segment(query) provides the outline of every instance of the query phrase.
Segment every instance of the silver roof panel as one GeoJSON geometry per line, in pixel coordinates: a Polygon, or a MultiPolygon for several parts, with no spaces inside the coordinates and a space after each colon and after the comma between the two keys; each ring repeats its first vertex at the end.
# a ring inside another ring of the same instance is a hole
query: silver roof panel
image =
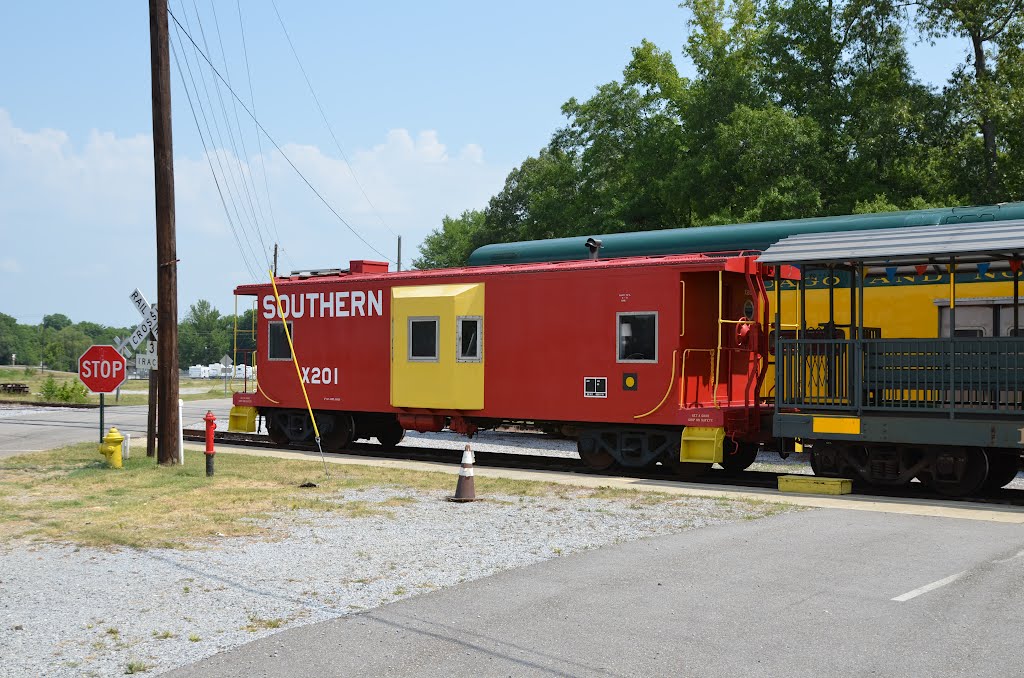
{"type": "Polygon", "coordinates": [[[882,265],[904,263],[947,262],[954,257],[960,262],[992,260],[1024,255],[1024,219],[1016,220],[858,231],[804,234],[789,236],[769,247],[759,258],[760,262],[770,264],[828,264],[851,263],[882,265]]]}

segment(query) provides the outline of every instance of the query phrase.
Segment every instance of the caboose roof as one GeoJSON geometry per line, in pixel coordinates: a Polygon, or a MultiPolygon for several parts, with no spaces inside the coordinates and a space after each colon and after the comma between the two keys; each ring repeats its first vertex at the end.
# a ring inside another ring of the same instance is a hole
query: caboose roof
{"type": "Polygon", "coordinates": [[[790,236],[769,247],[757,260],[763,264],[857,264],[882,266],[890,264],[931,263],[948,263],[955,259],[958,263],[981,262],[1017,258],[1024,256],[1024,218],[1009,221],[938,225],[865,232],[812,233],[790,236]]]}
{"type": "MultiPolygon", "coordinates": [[[[716,271],[720,270],[753,273],[756,268],[756,252],[728,252],[722,253],[667,255],[623,258],[499,265],[404,271],[398,272],[355,273],[348,271],[339,271],[317,276],[304,275],[280,276],[275,279],[279,288],[286,288],[292,285],[331,285],[340,282],[354,282],[422,283],[426,281],[440,281],[453,278],[467,278],[476,279],[489,276],[540,273],[557,273],[582,270],[610,270],[649,267],[673,266],[692,271],[716,271]]],[[[267,282],[241,285],[236,288],[235,295],[257,295],[271,284],[267,282]]],[[[787,268],[783,273],[785,277],[795,279],[799,275],[787,268]]]]}

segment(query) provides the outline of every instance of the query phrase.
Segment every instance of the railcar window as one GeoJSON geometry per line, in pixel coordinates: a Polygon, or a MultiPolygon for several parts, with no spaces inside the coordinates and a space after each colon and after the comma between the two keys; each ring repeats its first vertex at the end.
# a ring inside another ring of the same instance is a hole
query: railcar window
{"type": "Polygon", "coordinates": [[[954,335],[956,337],[971,338],[984,337],[984,330],[981,328],[957,328],[954,335]]]}
{"type": "Polygon", "coordinates": [[[433,362],[438,361],[438,339],[439,317],[409,317],[409,353],[408,357],[410,361],[433,362]]]}
{"type": "MultiPolygon", "coordinates": [[[[292,356],[289,344],[284,329],[284,323],[280,321],[269,322],[268,353],[268,360],[291,360],[292,356]]],[[[288,330],[294,341],[294,323],[288,322],[288,330]]]]}
{"type": "Polygon", "coordinates": [[[657,362],[657,312],[643,312],[641,313],[617,313],[618,362],[657,362]]]}
{"type": "Polygon", "coordinates": [[[482,319],[478,317],[461,317],[457,318],[457,335],[458,350],[457,361],[462,362],[479,362],[482,358],[482,319]]]}

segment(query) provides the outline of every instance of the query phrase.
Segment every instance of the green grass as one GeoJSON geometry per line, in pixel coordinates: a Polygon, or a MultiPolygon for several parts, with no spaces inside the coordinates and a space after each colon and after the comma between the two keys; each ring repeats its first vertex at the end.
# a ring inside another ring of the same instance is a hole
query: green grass
{"type": "Polygon", "coordinates": [[[250,614],[249,619],[249,624],[242,628],[250,632],[257,632],[263,630],[280,628],[284,624],[284,620],[280,618],[271,618],[273,619],[262,618],[255,614],[250,614]]]}
{"type": "MultiPolygon", "coordinates": [[[[216,476],[207,479],[202,452],[186,451],[186,466],[158,467],[151,458],[139,455],[125,461],[123,470],[107,469],[95,443],[85,443],[49,451],[0,459],[0,542],[21,538],[95,546],[159,547],[182,548],[225,536],[271,536],[268,528],[258,522],[276,513],[304,510],[333,513],[352,519],[378,517],[393,518],[401,507],[417,500],[404,494],[381,502],[340,499],[339,493],[346,490],[384,486],[409,491],[451,491],[455,482],[449,474],[363,466],[333,465],[326,479],[319,463],[234,454],[219,455],[216,476]],[[305,481],[316,481],[318,488],[299,488],[305,481]]],[[[477,478],[477,491],[488,495],[565,496],[574,490],[557,484],[493,478],[477,478]]],[[[643,496],[634,491],[575,489],[587,496],[634,498],[643,496]]]]}
{"type": "MultiPolygon", "coordinates": [[[[24,368],[0,368],[0,383],[26,383],[29,387],[31,392],[27,395],[0,393],[0,399],[36,403],[41,403],[40,394],[43,382],[51,375],[58,384],[78,379],[77,373],[31,368],[27,375],[24,368]]],[[[208,388],[204,392],[195,394],[189,393],[180,395],[181,400],[189,401],[219,398],[227,398],[232,395],[231,382],[229,381],[228,393],[224,394],[224,380],[198,379],[187,379],[180,379],[179,387],[183,389],[188,388],[208,388]]],[[[105,405],[142,405],[148,403],[148,394],[123,394],[115,401],[114,393],[105,397],[105,405]]],[[[122,390],[147,390],[148,380],[127,380],[122,386],[122,390]]],[[[98,394],[90,394],[86,404],[99,404],[98,394]]],[[[241,388],[241,380],[235,380],[235,387],[241,388]]]]}
{"type": "MultiPolygon", "coordinates": [[[[346,519],[399,519],[402,508],[420,500],[405,493],[382,501],[343,498],[341,492],[372,487],[390,487],[402,492],[423,491],[452,491],[456,480],[450,474],[356,465],[331,465],[328,478],[319,462],[233,454],[218,455],[216,476],[207,479],[203,453],[186,450],[185,466],[159,467],[152,459],[139,455],[125,461],[123,470],[108,469],[95,443],[85,443],[53,450],[0,459],[0,543],[22,539],[100,547],[185,548],[204,545],[223,537],[255,536],[266,539],[276,536],[265,520],[274,515],[300,511],[331,513],[346,519]],[[316,481],[317,487],[299,488],[306,481],[316,481]]],[[[694,500],[665,493],[604,487],[591,489],[552,483],[496,478],[476,477],[476,490],[481,496],[558,497],[569,500],[588,498],[625,501],[635,508],[694,500]]],[[[733,505],[748,504],[761,517],[791,508],[785,505],[735,499],[733,505]]],[[[725,508],[729,500],[719,500],[715,503],[725,508]]]]}

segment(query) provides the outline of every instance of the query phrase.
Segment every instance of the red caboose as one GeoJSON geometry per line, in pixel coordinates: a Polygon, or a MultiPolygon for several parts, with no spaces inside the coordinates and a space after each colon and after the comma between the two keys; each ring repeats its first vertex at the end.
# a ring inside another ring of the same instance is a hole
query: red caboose
{"type": "Polygon", "coordinates": [[[269,435],[281,444],[311,440],[313,433],[284,329],[286,320],[294,342],[295,354],[326,449],[343,449],[354,439],[375,437],[386,446],[397,444],[406,430],[439,431],[445,428],[467,434],[506,422],[527,421],[573,434],[578,439],[581,458],[595,468],[616,462],[633,467],[667,461],[692,475],[716,461],[735,467],[749,466],[750,446],[763,436],[759,391],[767,368],[767,301],[764,279],[775,272],[745,255],[677,255],[389,273],[382,262],[353,261],[348,270],[277,278],[280,308],[269,283],[239,286],[235,294],[257,296],[257,392],[235,394],[235,406],[256,408],[266,418],[269,435]]]}

